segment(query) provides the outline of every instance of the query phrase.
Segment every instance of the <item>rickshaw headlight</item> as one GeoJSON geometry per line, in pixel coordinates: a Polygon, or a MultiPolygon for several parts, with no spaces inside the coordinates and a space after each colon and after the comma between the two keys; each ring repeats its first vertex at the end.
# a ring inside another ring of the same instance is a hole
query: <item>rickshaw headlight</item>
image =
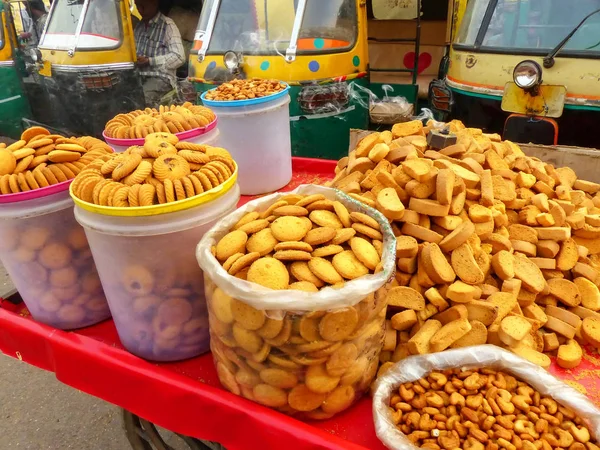
{"type": "Polygon", "coordinates": [[[513,80],[517,86],[523,89],[530,89],[540,84],[542,80],[542,70],[540,66],[537,62],[530,60],[524,60],[515,67],[513,74],[513,80]]]}
{"type": "Polygon", "coordinates": [[[227,68],[231,70],[237,69],[239,67],[240,63],[240,59],[238,55],[234,52],[232,51],[227,51],[224,55],[224,63],[227,68]]]}

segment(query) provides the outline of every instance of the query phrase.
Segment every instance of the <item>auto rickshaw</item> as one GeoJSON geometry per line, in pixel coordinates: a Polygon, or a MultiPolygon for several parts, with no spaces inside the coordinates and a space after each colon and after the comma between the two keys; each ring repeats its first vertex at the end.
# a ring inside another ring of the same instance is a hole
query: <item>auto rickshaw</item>
{"type": "Polygon", "coordinates": [[[368,99],[359,88],[368,86],[368,62],[366,1],[362,0],[270,0],[206,0],[201,14],[189,63],[189,77],[199,94],[235,77],[275,78],[290,84],[292,148],[294,155],[337,159],[348,152],[350,128],[366,129],[369,122],[368,99]]]}
{"type": "Polygon", "coordinates": [[[504,138],[519,142],[528,142],[598,147],[598,138],[592,131],[600,118],[600,0],[472,0],[457,0],[462,7],[461,13],[453,19],[461,23],[450,50],[449,65],[445,79],[448,89],[445,102],[442,88],[433,92],[432,105],[471,126],[502,133],[504,138]]]}
{"type": "Polygon", "coordinates": [[[136,55],[129,1],[109,0],[54,0],[38,47],[33,57],[39,67],[40,81],[56,116],[62,120],[58,127],[67,129],[74,133],[100,136],[107,121],[119,113],[144,108],[144,97],[138,72],[135,67],[136,55]]]}
{"type": "Polygon", "coordinates": [[[24,92],[21,77],[24,68],[18,44],[9,3],[0,1],[0,135],[12,138],[18,138],[22,131],[22,118],[31,116],[29,105],[24,92]]]}

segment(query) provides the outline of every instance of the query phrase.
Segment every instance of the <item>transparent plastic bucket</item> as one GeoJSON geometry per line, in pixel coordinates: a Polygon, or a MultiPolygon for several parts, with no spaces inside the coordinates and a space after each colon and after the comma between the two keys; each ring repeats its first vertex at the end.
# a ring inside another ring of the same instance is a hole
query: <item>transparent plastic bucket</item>
{"type": "Polygon", "coordinates": [[[0,259],[35,320],[63,330],[79,328],[95,324],[110,317],[110,313],[84,231],[73,216],[73,202],[69,196],[67,182],[62,192],[15,203],[3,203],[0,207],[0,259]]]}
{"type": "Polygon", "coordinates": [[[74,216],[85,229],[120,339],[127,350],[143,358],[158,361],[172,361],[190,358],[209,351],[208,317],[204,291],[203,273],[195,261],[195,246],[215,222],[235,209],[240,197],[239,188],[236,184],[213,201],[189,208],[157,215],[133,217],[100,214],[84,209],[77,202],[74,216]]]}
{"type": "Polygon", "coordinates": [[[289,110],[290,97],[287,89],[275,95],[252,100],[219,102],[206,100],[202,95],[202,102],[217,114],[221,133],[219,145],[229,151],[239,166],[238,180],[242,195],[255,195],[273,192],[287,185],[292,177],[292,164],[289,110]]]}

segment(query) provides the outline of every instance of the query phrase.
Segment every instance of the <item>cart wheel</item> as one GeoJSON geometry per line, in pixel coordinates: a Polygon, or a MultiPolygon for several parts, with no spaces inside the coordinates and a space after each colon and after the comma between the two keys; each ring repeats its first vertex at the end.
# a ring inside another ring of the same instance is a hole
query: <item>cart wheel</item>
{"type": "MultiPolygon", "coordinates": [[[[183,448],[183,444],[176,449],[166,443],[160,434],[155,425],[139,417],[128,411],[123,410],[123,419],[126,435],[133,450],[175,450],[183,448]]],[[[202,441],[191,437],[185,436],[175,433],[190,450],[227,450],[219,444],[208,441],[202,441]]]]}

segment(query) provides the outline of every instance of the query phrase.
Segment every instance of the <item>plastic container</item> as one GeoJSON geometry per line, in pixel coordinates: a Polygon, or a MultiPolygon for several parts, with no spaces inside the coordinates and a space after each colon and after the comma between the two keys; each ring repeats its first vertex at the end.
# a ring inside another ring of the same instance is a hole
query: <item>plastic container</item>
{"type": "Polygon", "coordinates": [[[248,203],[223,219],[204,236],[197,249],[197,261],[204,271],[206,295],[208,302],[212,352],[221,384],[231,392],[286,413],[309,419],[326,419],[350,407],[369,387],[377,371],[384,333],[387,298],[386,282],[393,277],[395,262],[395,239],[388,221],[378,212],[336,190],[317,186],[305,185],[292,192],[303,194],[322,193],[330,199],[338,199],[351,211],[360,211],[376,219],[383,233],[383,271],[346,282],[342,288],[327,287],[315,293],[290,290],[274,291],[229,275],[212,254],[212,248],[247,211],[263,211],[285,194],[274,194],[248,203]]]}
{"type": "Polygon", "coordinates": [[[242,195],[254,195],[274,192],[288,184],[292,177],[292,163],[289,112],[289,87],[276,94],[251,100],[227,101],[213,101],[205,99],[206,91],[201,97],[204,105],[211,108],[219,118],[219,128],[221,132],[220,145],[231,153],[239,167],[239,183],[242,195]]]}
{"type": "Polygon", "coordinates": [[[69,196],[69,181],[60,184],[18,194],[0,196],[0,259],[35,320],[63,330],[79,328],[95,324],[110,317],[110,313],[84,231],[73,216],[73,202],[69,196]]]}
{"type": "Polygon", "coordinates": [[[195,203],[185,201],[153,207],[154,215],[129,217],[119,215],[119,208],[93,207],[76,199],[75,217],[85,229],[121,342],[127,350],[143,358],[158,361],[174,361],[196,356],[209,350],[208,318],[204,290],[203,274],[195,261],[194,248],[203,235],[217,220],[234,210],[240,197],[239,188],[232,177],[233,182],[214,188],[220,195],[204,194],[191,198],[195,203]],[[211,200],[202,203],[198,199],[211,200]]]}
{"type": "MultiPolygon", "coordinates": [[[[219,138],[220,134],[217,124],[218,124],[218,119],[216,119],[205,127],[195,129],[175,134],[181,142],[187,142],[197,144],[204,144],[214,146],[219,146],[220,142],[219,138]]],[[[119,153],[123,152],[132,146],[137,145],[143,146],[145,141],[144,139],[121,139],[108,137],[103,133],[103,137],[105,141],[115,152],[119,153]]]]}

